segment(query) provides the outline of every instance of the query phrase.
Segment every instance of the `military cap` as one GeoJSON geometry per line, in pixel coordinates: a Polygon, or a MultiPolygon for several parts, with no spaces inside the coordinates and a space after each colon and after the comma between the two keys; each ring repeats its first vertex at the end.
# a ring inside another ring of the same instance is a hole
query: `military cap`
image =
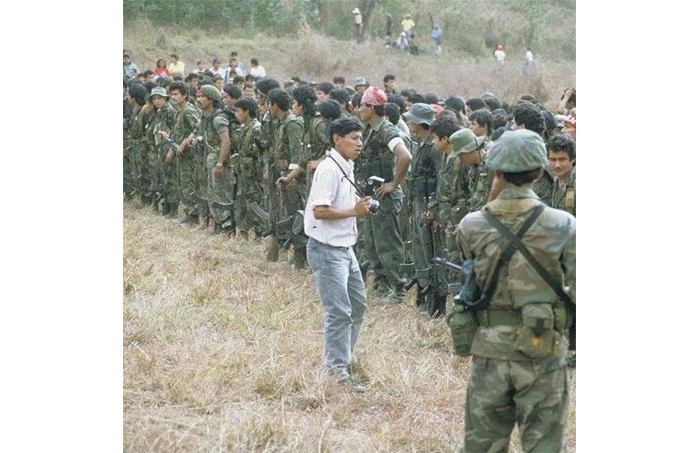
{"type": "Polygon", "coordinates": [[[165,98],[169,97],[165,88],[163,87],[158,86],[153,88],[149,97],[150,100],[153,96],[157,95],[161,96],[165,98]]]}
{"type": "Polygon", "coordinates": [[[414,103],[410,111],[405,113],[404,116],[406,120],[415,124],[425,124],[430,125],[434,122],[435,111],[428,104],[422,103],[414,103]]]}
{"type": "Polygon", "coordinates": [[[474,133],[471,129],[465,128],[459,130],[451,135],[448,140],[452,146],[454,155],[466,154],[476,150],[483,144],[485,137],[476,137],[474,133]]]}
{"type": "Polygon", "coordinates": [[[486,163],[491,169],[508,173],[516,173],[534,170],[546,166],[547,162],[547,156],[544,142],[538,133],[524,129],[513,131],[506,131],[502,135],[494,144],[487,156],[486,163]]]}
{"type": "Polygon", "coordinates": [[[215,86],[211,85],[203,85],[200,90],[204,96],[212,100],[216,101],[220,101],[222,97],[221,93],[215,86]]]}
{"type": "Polygon", "coordinates": [[[358,77],[355,79],[355,83],[354,85],[355,87],[363,85],[369,86],[368,82],[367,81],[364,77],[358,77]]]}
{"type": "Polygon", "coordinates": [[[359,14],[361,13],[359,9],[357,7],[353,9],[352,13],[355,14],[359,14]]]}

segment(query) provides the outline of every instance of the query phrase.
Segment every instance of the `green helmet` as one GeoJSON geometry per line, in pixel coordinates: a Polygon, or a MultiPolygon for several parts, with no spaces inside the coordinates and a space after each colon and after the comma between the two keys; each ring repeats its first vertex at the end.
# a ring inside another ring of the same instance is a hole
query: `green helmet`
{"type": "Polygon", "coordinates": [[[524,129],[513,131],[506,131],[494,144],[487,156],[486,163],[491,170],[509,173],[516,173],[534,170],[547,166],[547,157],[545,145],[541,137],[537,133],[524,129]]]}
{"type": "Polygon", "coordinates": [[[215,86],[211,85],[203,85],[200,90],[204,96],[212,100],[216,101],[220,101],[222,97],[221,93],[215,86]]]}

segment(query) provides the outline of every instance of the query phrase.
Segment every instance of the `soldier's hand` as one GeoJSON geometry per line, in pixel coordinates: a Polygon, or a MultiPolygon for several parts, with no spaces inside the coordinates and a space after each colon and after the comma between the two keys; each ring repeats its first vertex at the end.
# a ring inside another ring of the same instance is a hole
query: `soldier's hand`
{"type": "Polygon", "coordinates": [[[287,178],[287,189],[291,191],[295,190],[295,189],[297,185],[297,180],[295,179],[291,179],[287,178]]]}
{"type": "Polygon", "coordinates": [[[170,150],[169,150],[166,156],[165,161],[166,164],[170,164],[171,163],[174,156],[174,153],[172,149],[170,150]]]}
{"type": "Polygon", "coordinates": [[[280,189],[282,188],[282,184],[285,183],[286,185],[287,179],[284,177],[279,177],[276,182],[276,185],[278,189],[280,189]]]}
{"type": "Polygon", "coordinates": [[[384,182],[382,185],[376,192],[379,197],[382,197],[395,191],[396,187],[391,183],[384,182]]]}
{"type": "Polygon", "coordinates": [[[357,217],[363,217],[371,215],[375,215],[370,212],[369,208],[371,197],[367,196],[358,201],[354,207],[354,211],[357,217]]]}
{"type": "Polygon", "coordinates": [[[169,138],[169,134],[165,131],[159,131],[158,133],[161,137],[165,138],[169,138]]]}
{"type": "Polygon", "coordinates": [[[218,166],[214,168],[213,173],[216,177],[220,177],[223,175],[224,167],[222,166],[218,166]]]}

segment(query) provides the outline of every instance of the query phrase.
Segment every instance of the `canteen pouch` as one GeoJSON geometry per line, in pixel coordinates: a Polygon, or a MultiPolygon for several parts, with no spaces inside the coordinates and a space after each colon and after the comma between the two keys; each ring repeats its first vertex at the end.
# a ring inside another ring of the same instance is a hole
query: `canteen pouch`
{"type": "Polygon", "coordinates": [[[544,358],[553,354],[558,333],[554,330],[554,314],[551,304],[547,303],[526,304],[521,310],[522,322],[516,333],[516,349],[531,358],[536,359],[544,358]]]}
{"type": "Polygon", "coordinates": [[[476,316],[472,310],[465,310],[464,307],[457,305],[452,313],[448,316],[447,321],[449,326],[455,351],[458,356],[465,357],[471,355],[471,349],[474,337],[478,328],[476,316]]]}

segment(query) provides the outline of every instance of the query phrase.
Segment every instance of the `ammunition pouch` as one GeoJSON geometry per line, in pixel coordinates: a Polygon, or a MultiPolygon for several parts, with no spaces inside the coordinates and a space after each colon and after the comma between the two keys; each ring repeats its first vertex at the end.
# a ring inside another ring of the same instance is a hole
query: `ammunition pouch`
{"type": "Polygon", "coordinates": [[[474,337],[478,328],[477,320],[474,311],[465,309],[463,305],[455,305],[454,311],[449,314],[447,318],[447,322],[451,332],[455,353],[460,356],[465,357],[471,355],[471,349],[474,337]]]}
{"type": "Polygon", "coordinates": [[[228,164],[232,171],[237,174],[241,173],[241,163],[242,159],[239,153],[235,153],[229,157],[228,164]]]}
{"type": "Polygon", "coordinates": [[[469,213],[469,205],[468,200],[464,199],[460,199],[455,205],[450,207],[449,211],[449,215],[450,221],[453,225],[458,225],[465,216],[469,213]]]}
{"type": "Polygon", "coordinates": [[[561,334],[554,329],[555,322],[553,309],[551,304],[547,303],[536,303],[526,305],[521,309],[522,323],[516,333],[516,337],[515,348],[527,356],[534,359],[541,359],[552,355],[556,349],[561,340],[561,334]]]}

